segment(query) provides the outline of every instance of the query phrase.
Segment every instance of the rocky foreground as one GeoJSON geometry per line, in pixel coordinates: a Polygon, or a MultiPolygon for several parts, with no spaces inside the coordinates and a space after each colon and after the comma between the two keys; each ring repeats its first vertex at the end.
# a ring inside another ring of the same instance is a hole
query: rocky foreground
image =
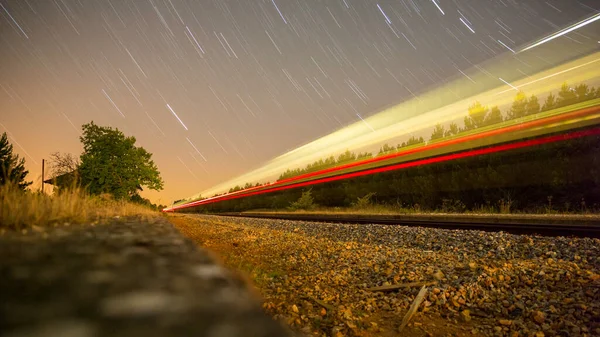
{"type": "Polygon", "coordinates": [[[600,336],[600,239],[526,236],[475,231],[455,231],[402,226],[327,224],[291,221],[231,218],[191,215],[170,217],[177,228],[200,245],[219,253],[227,265],[247,272],[265,300],[263,307],[275,317],[284,321],[295,330],[308,334],[323,336],[588,336],[600,336]],[[427,289],[417,312],[403,330],[399,331],[402,320],[423,285],[427,289]]]}
{"type": "Polygon", "coordinates": [[[27,233],[7,232],[0,235],[0,336],[22,337],[167,336],[207,336],[211,337],[250,336],[289,336],[285,328],[275,322],[261,309],[259,298],[248,289],[244,280],[223,268],[206,252],[184,237],[163,218],[146,219],[133,218],[113,220],[95,225],[64,226],[27,233]]]}

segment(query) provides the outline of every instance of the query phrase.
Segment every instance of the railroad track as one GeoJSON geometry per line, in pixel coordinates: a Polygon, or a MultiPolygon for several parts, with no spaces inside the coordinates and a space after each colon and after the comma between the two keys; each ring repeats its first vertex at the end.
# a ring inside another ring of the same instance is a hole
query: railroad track
{"type": "Polygon", "coordinates": [[[535,234],[545,236],[568,236],[600,238],[600,217],[578,217],[568,216],[560,218],[539,216],[530,217],[520,216],[502,216],[498,217],[453,215],[366,215],[344,214],[282,213],[230,212],[213,215],[241,217],[320,222],[341,223],[398,225],[449,229],[495,231],[502,231],[514,234],[535,234]]]}

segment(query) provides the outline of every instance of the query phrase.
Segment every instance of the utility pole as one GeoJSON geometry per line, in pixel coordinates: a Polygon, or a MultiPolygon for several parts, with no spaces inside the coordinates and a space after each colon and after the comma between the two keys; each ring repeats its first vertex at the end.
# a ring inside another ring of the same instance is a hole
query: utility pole
{"type": "Polygon", "coordinates": [[[45,171],[45,161],[46,160],[42,159],[42,180],[41,189],[42,195],[44,192],[44,186],[45,174],[44,169],[45,171]]]}

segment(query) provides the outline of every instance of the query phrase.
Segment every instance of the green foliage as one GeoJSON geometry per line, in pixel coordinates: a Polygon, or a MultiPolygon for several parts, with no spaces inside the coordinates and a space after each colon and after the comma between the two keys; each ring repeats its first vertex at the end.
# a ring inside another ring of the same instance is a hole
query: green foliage
{"type": "Polygon", "coordinates": [[[449,126],[447,130],[445,132],[444,137],[449,137],[457,135],[460,131],[460,129],[456,123],[452,122],[449,126]]]}
{"type": "Polygon", "coordinates": [[[567,106],[573,104],[577,102],[577,95],[574,89],[571,88],[567,83],[563,83],[559,92],[558,91],[557,107],[562,107],[567,106]]]}
{"type": "Polygon", "coordinates": [[[411,136],[408,140],[407,142],[403,142],[402,144],[398,146],[398,150],[404,147],[412,146],[413,145],[424,144],[424,142],[425,142],[423,137],[419,137],[411,136]]]}
{"type": "Polygon", "coordinates": [[[555,108],[556,108],[557,104],[556,100],[556,96],[552,93],[550,93],[546,98],[546,99],[541,109],[542,112],[551,110],[555,108]]]}
{"type": "MultiPolygon", "coordinates": [[[[600,137],[595,136],[538,146],[531,148],[460,159],[449,162],[428,165],[316,185],[306,194],[294,189],[221,202],[205,206],[201,209],[213,212],[276,208],[311,209],[315,203],[325,207],[385,207],[394,207],[402,211],[440,210],[446,212],[461,212],[470,211],[507,213],[526,210],[531,211],[554,212],[561,210],[586,212],[591,209],[599,209],[600,201],[600,145],[600,137]],[[376,192],[379,205],[373,205],[371,199],[376,192]],[[406,204],[391,206],[398,200],[402,200],[406,204]],[[549,195],[553,196],[553,201],[546,201],[549,195]]],[[[550,93],[541,108],[537,97],[518,92],[513,103],[506,113],[506,119],[519,118],[595,98],[600,94],[598,90],[581,84],[573,88],[564,83],[557,95],[550,93]]],[[[463,132],[493,125],[502,122],[505,116],[496,105],[489,108],[476,101],[469,108],[464,127],[452,123],[446,126],[441,124],[436,125],[431,136],[432,140],[459,135],[463,132]]],[[[280,177],[290,178],[324,168],[373,157],[368,151],[357,155],[347,150],[335,160],[334,156],[318,160],[304,168],[288,169],[280,177]]],[[[396,147],[383,143],[378,155],[395,153],[409,146],[423,144],[424,138],[412,136],[396,147]]]]}
{"type": "Polygon", "coordinates": [[[524,117],[526,114],[528,101],[526,96],[524,92],[520,91],[516,94],[516,95],[507,116],[507,119],[514,119],[524,117]]]}
{"type": "Polygon", "coordinates": [[[348,150],[345,151],[347,152],[345,152],[339,156],[336,163],[337,165],[341,165],[346,164],[352,162],[356,160],[356,155],[352,152],[348,150]]]}
{"type": "Polygon", "coordinates": [[[536,114],[540,112],[540,105],[538,99],[535,95],[532,95],[527,102],[526,106],[525,107],[525,114],[527,115],[531,115],[536,114]]]}
{"type": "Polygon", "coordinates": [[[442,204],[441,211],[445,213],[461,213],[465,212],[466,208],[465,204],[462,201],[453,199],[442,199],[442,204]]]}
{"type": "Polygon", "coordinates": [[[369,159],[373,157],[372,153],[368,152],[363,152],[365,153],[359,153],[356,158],[356,160],[364,160],[369,159]]]}
{"type": "Polygon", "coordinates": [[[364,209],[369,207],[372,206],[372,201],[371,199],[377,194],[373,192],[368,193],[362,197],[358,197],[356,202],[352,204],[352,206],[358,209],[364,209]]]}
{"type": "Polygon", "coordinates": [[[466,131],[470,130],[484,126],[484,123],[489,110],[487,106],[483,106],[479,101],[475,101],[473,105],[469,106],[468,111],[468,115],[464,119],[464,130],[466,131]]]}
{"type": "Polygon", "coordinates": [[[438,123],[439,124],[436,124],[431,136],[430,135],[430,140],[434,140],[443,138],[445,134],[446,133],[443,125],[438,123]]]}
{"type": "Polygon", "coordinates": [[[158,170],[149,153],[144,148],[135,146],[136,139],[132,137],[126,137],[120,130],[109,127],[102,127],[92,123],[82,125],[83,133],[80,138],[85,151],[81,154],[80,177],[83,186],[87,188],[90,193],[95,194],[109,193],[116,199],[129,199],[141,191],[143,186],[155,190],[163,190],[163,181],[158,170]]]}
{"type": "Polygon", "coordinates": [[[487,126],[493,125],[499,123],[503,122],[503,117],[501,112],[499,108],[497,106],[493,106],[490,111],[486,116],[485,120],[484,121],[484,125],[487,126]]]}
{"type": "Polygon", "coordinates": [[[396,149],[394,146],[390,146],[390,145],[386,143],[381,147],[379,152],[378,155],[379,156],[391,153],[397,150],[396,149]]]}
{"type": "Polygon", "coordinates": [[[310,210],[315,209],[316,205],[312,196],[312,189],[311,189],[304,191],[301,196],[298,200],[290,204],[289,209],[292,210],[310,210]]]}
{"type": "Polygon", "coordinates": [[[7,140],[9,139],[5,131],[0,138],[0,186],[11,184],[22,190],[24,190],[33,183],[25,180],[25,179],[29,172],[25,168],[25,160],[17,155],[13,154],[13,145],[7,140]]]}

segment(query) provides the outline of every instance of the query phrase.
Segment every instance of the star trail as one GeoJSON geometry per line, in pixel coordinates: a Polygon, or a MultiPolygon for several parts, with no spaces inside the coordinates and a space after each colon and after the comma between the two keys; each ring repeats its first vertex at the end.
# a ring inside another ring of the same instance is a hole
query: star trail
{"type": "Polygon", "coordinates": [[[571,49],[600,45],[600,7],[596,0],[566,1],[503,0],[491,1],[469,0],[444,1],[432,0],[325,0],[321,1],[267,0],[0,0],[0,132],[7,131],[17,153],[25,158],[33,180],[40,186],[40,160],[57,151],[80,155],[80,126],[92,120],[97,124],[112,126],[136,137],[138,144],[150,151],[165,181],[165,191],[144,194],[154,201],[171,202],[255,168],[270,159],[357,121],[371,127],[364,119],[387,106],[407,100],[458,77],[468,77],[467,69],[506,53],[518,58],[519,52],[556,39],[571,49]]]}

